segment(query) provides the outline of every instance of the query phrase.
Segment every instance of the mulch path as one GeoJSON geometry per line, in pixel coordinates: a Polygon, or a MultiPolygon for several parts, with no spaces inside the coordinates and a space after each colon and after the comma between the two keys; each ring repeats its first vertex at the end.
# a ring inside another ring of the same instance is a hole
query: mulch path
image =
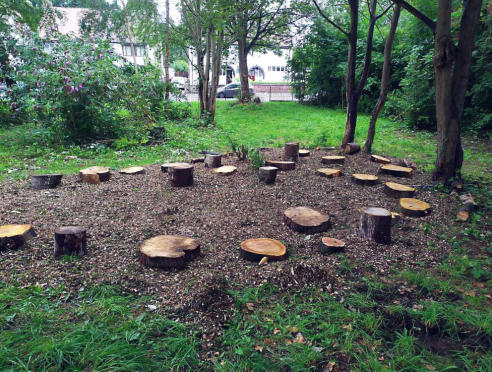
{"type": "MultiPolygon", "coordinates": [[[[354,185],[350,179],[352,173],[376,174],[380,164],[370,162],[368,156],[361,153],[347,157],[342,177],[331,179],[316,176],[316,169],[327,166],[321,164],[321,157],[336,153],[332,151],[312,151],[310,157],[300,158],[295,171],[279,172],[275,185],[265,185],[258,182],[257,173],[248,163],[238,162],[235,157],[223,158],[223,165],[237,165],[238,171],[230,176],[215,175],[201,163],[195,164],[195,185],[190,188],[172,188],[158,165],[145,166],[147,174],[130,176],[113,172],[111,180],[97,185],[80,183],[76,174],[64,176],[61,187],[50,190],[32,190],[26,180],[0,183],[0,224],[17,223],[32,224],[38,236],[27,246],[18,250],[0,252],[0,280],[23,285],[66,286],[69,291],[100,283],[117,284],[134,293],[156,295],[159,310],[181,321],[220,324],[235,305],[225,289],[257,286],[268,281],[284,289],[313,284],[328,291],[344,290],[344,283],[337,270],[345,257],[359,268],[372,270],[383,275],[392,267],[433,266],[445,256],[450,246],[439,236],[453,220],[458,206],[456,198],[433,190],[430,176],[417,169],[412,179],[399,179],[391,176],[379,175],[381,183],[374,186],[354,185]],[[358,237],[359,208],[371,206],[399,211],[398,199],[389,198],[383,192],[383,182],[390,181],[419,186],[416,197],[432,205],[432,214],[422,218],[402,217],[392,228],[392,245],[382,245],[358,237]],[[188,235],[201,241],[202,255],[180,270],[166,270],[143,267],[137,260],[138,245],[147,238],[162,234],[188,235]],[[55,228],[65,225],[80,225],[88,228],[88,254],[79,260],[64,262],[53,258],[53,236],[55,228]],[[239,256],[239,242],[252,237],[267,237],[280,240],[287,246],[289,257],[286,261],[271,262],[264,266],[242,260],[239,256]],[[293,231],[283,224],[283,212],[291,206],[307,206],[331,216],[332,228],[324,234],[305,235],[293,231]],[[345,252],[333,255],[321,255],[317,249],[321,236],[335,237],[346,242],[345,252]]],[[[264,151],[268,159],[281,159],[282,149],[264,151]]]]}

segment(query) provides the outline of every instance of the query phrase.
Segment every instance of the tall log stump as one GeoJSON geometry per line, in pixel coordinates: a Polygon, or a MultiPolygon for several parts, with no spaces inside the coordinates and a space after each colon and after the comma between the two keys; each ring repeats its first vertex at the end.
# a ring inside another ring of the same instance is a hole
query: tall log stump
{"type": "Polygon", "coordinates": [[[390,211],[382,208],[371,207],[369,208],[365,208],[361,210],[359,229],[360,236],[367,239],[371,239],[380,244],[391,244],[391,227],[392,215],[390,211]]]}
{"type": "Polygon", "coordinates": [[[217,168],[221,166],[221,161],[222,155],[218,154],[219,155],[211,154],[206,154],[205,157],[204,161],[205,167],[212,168],[217,168]]]}
{"type": "Polygon", "coordinates": [[[422,217],[430,213],[431,207],[429,203],[413,198],[400,198],[400,206],[402,209],[403,214],[413,217],[422,217]]]}
{"type": "Polygon", "coordinates": [[[384,186],[384,191],[388,196],[396,198],[412,198],[415,192],[415,188],[405,185],[393,182],[386,182],[384,186]]]}
{"type": "Polygon", "coordinates": [[[307,207],[290,207],[284,213],[284,222],[293,230],[301,233],[312,234],[327,231],[330,227],[330,221],[329,216],[323,214],[317,211],[307,207]]]}
{"type": "Polygon", "coordinates": [[[21,247],[26,244],[28,240],[36,236],[35,232],[31,225],[26,224],[22,225],[10,224],[6,225],[0,226],[0,250],[5,249],[16,249],[21,247]]]}
{"type": "Polygon", "coordinates": [[[59,185],[60,185],[62,179],[62,175],[60,174],[42,174],[38,175],[32,175],[31,178],[31,187],[35,189],[46,189],[55,188],[59,185]]]}
{"type": "Polygon", "coordinates": [[[139,254],[139,260],[143,265],[151,267],[168,268],[180,268],[184,266],[187,261],[199,256],[200,252],[200,245],[198,241],[189,237],[177,235],[160,235],[147,240],[140,245],[139,254]]]}
{"type": "Polygon", "coordinates": [[[96,166],[90,167],[82,170],[78,173],[82,182],[93,184],[98,184],[101,182],[106,182],[110,180],[111,173],[109,167],[96,166]]]}
{"type": "Polygon", "coordinates": [[[328,165],[331,164],[344,164],[345,160],[345,156],[340,156],[333,155],[329,156],[326,156],[322,157],[321,162],[328,165]]]}
{"type": "Polygon", "coordinates": [[[342,149],[343,153],[347,154],[348,155],[354,154],[360,151],[360,144],[356,143],[348,143],[344,145],[343,144],[342,149]]]}
{"type": "Polygon", "coordinates": [[[165,163],[161,165],[161,172],[166,173],[167,173],[169,168],[174,166],[183,165],[188,165],[188,163],[180,162],[172,162],[168,163],[165,163]]]}
{"type": "Polygon", "coordinates": [[[345,243],[342,241],[338,239],[327,237],[322,237],[322,238],[319,245],[320,252],[324,254],[329,253],[334,253],[343,251],[345,247],[345,243]]]}
{"type": "Polygon", "coordinates": [[[390,164],[391,162],[391,160],[382,156],[376,155],[371,155],[370,159],[372,162],[376,162],[382,164],[390,164]]]}
{"type": "Polygon", "coordinates": [[[284,244],[277,240],[266,238],[255,238],[243,241],[240,245],[240,256],[245,259],[252,261],[259,261],[266,257],[271,260],[282,260],[286,258],[287,250],[284,244]]]}
{"type": "Polygon", "coordinates": [[[189,187],[193,185],[193,174],[194,166],[189,164],[183,163],[185,164],[175,165],[168,168],[168,172],[170,177],[170,182],[172,186],[177,187],[189,187]]]}
{"type": "Polygon", "coordinates": [[[262,182],[266,184],[274,184],[276,179],[278,168],[270,166],[266,166],[264,167],[260,167],[258,173],[259,181],[262,182]]]}
{"type": "Polygon", "coordinates": [[[387,174],[398,177],[411,177],[413,173],[413,169],[411,168],[394,165],[390,164],[386,164],[386,165],[381,166],[380,171],[382,173],[387,174]]]}
{"type": "Polygon", "coordinates": [[[125,168],[120,170],[120,174],[129,175],[134,175],[145,174],[145,170],[143,167],[139,166],[135,166],[133,167],[125,168]]]}
{"type": "Polygon", "coordinates": [[[278,170],[283,171],[287,171],[294,170],[295,168],[296,163],[292,161],[281,161],[269,160],[265,160],[265,166],[270,166],[278,168],[278,170]]]}
{"type": "Polygon", "coordinates": [[[64,227],[61,227],[55,230],[54,237],[54,255],[56,259],[63,255],[76,255],[81,257],[87,253],[87,242],[86,229],[82,227],[78,226],[68,226],[64,227]]]}
{"type": "Polygon", "coordinates": [[[378,178],[377,176],[368,174],[352,174],[351,178],[354,183],[362,185],[373,185],[377,184],[378,178]]]}
{"type": "Polygon", "coordinates": [[[299,153],[299,142],[289,142],[284,145],[284,160],[289,161],[297,162],[298,161],[299,153]]]}
{"type": "Polygon", "coordinates": [[[340,169],[324,168],[319,168],[321,169],[317,169],[316,174],[320,175],[320,176],[328,178],[336,178],[342,176],[342,173],[340,169]]]}

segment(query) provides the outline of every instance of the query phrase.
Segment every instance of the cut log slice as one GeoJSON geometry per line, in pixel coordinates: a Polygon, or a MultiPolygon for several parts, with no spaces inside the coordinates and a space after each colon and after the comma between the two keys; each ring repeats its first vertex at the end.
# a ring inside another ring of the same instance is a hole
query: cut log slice
{"type": "Polygon", "coordinates": [[[374,240],[376,243],[385,244],[391,244],[391,229],[392,215],[390,211],[382,208],[371,207],[369,208],[363,208],[361,212],[359,228],[359,232],[361,237],[374,240]]]}
{"type": "Polygon", "coordinates": [[[194,158],[190,160],[191,165],[192,164],[199,163],[203,163],[205,159],[204,157],[200,157],[198,158],[194,158]]]}
{"type": "Polygon", "coordinates": [[[196,257],[200,254],[200,244],[196,240],[186,236],[170,235],[160,235],[147,240],[140,246],[139,255],[139,259],[142,264],[150,267],[169,268],[180,268],[184,266],[186,262],[196,257]]]}
{"type": "Polygon", "coordinates": [[[397,183],[391,182],[386,182],[384,188],[385,193],[389,196],[393,197],[402,198],[409,198],[413,196],[415,192],[415,188],[405,185],[397,183]]]}
{"type": "Polygon", "coordinates": [[[64,226],[66,227],[61,227],[55,230],[54,239],[55,240],[54,247],[54,254],[55,258],[59,258],[61,256],[66,254],[70,255],[74,254],[80,257],[87,254],[87,244],[86,229],[82,227],[78,226],[64,226]]]}
{"type": "Polygon", "coordinates": [[[305,233],[309,234],[323,232],[330,228],[330,221],[329,216],[323,214],[317,211],[307,207],[292,207],[287,209],[284,213],[284,220],[287,226],[296,231],[301,233],[305,233]]]}
{"type": "Polygon", "coordinates": [[[284,160],[297,162],[298,161],[299,153],[299,142],[289,142],[291,143],[286,143],[284,147],[284,160]]]}
{"type": "Polygon", "coordinates": [[[342,147],[342,151],[346,154],[354,154],[360,151],[360,145],[357,143],[348,143],[343,146],[342,147]]]}
{"type": "Polygon", "coordinates": [[[31,187],[35,189],[46,189],[55,188],[59,185],[60,185],[62,179],[62,175],[60,174],[42,174],[38,175],[32,175],[31,178],[31,187]]]}
{"type": "Polygon", "coordinates": [[[391,160],[382,156],[376,155],[371,155],[370,159],[371,161],[383,164],[390,164],[391,162],[391,160]]]}
{"type": "Polygon", "coordinates": [[[339,252],[343,250],[345,246],[344,242],[338,239],[327,237],[322,237],[319,247],[321,253],[332,253],[339,252]]]}
{"type": "Polygon", "coordinates": [[[275,182],[277,174],[278,168],[270,166],[266,166],[264,167],[260,167],[258,173],[259,178],[260,182],[264,182],[266,184],[272,184],[275,182]]]}
{"type": "Polygon", "coordinates": [[[83,182],[94,184],[99,184],[97,183],[109,181],[111,173],[110,173],[110,167],[95,166],[84,169],[79,172],[80,178],[83,182]]]}
{"type": "Polygon", "coordinates": [[[0,226],[0,250],[5,249],[15,249],[21,247],[30,239],[36,236],[35,232],[31,225],[26,224],[22,225],[9,224],[9,225],[0,226]]]}
{"type": "Polygon", "coordinates": [[[310,151],[306,149],[300,149],[299,152],[299,157],[306,157],[310,156],[310,151]]]}
{"type": "Polygon", "coordinates": [[[329,178],[336,178],[341,176],[342,174],[341,170],[340,169],[324,168],[319,168],[321,169],[317,169],[316,173],[321,176],[329,178]]]}
{"type": "Polygon", "coordinates": [[[366,174],[352,174],[351,178],[353,182],[358,184],[365,185],[374,185],[378,182],[378,177],[374,175],[366,174]]]}
{"type": "Polygon", "coordinates": [[[205,157],[204,161],[205,167],[212,168],[217,168],[221,166],[221,163],[222,155],[218,154],[219,155],[211,154],[206,154],[205,157]]]}
{"type": "Polygon", "coordinates": [[[471,194],[468,194],[460,196],[460,199],[463,203],[463,205],[459,210],[457,214],[457,220],[464,222],[468,220],[470,216],[472,211],[476,210],[478,207],[471,194]]]}
{"type": "Polygon", "coordinates": [[[121,174],[130,175],[145,174],[145,169],[142,167],[138,166],[134,166],[134,167],[125,168],[120,170],[120,172],[121,174]]]}
{"type": "Polygon", "coordinates": [[[404,214],[408,216],[417,217],[421,217],[427,215],[431,210],[431,205],[423,201],[413,198],[400,198],[400,205],[404,214]]]}
{"type": "Polygon", "coordinates": [[[386,164],[386,165],[381,166],[380,171],[382,173],[387,174],[398,177],[411,177],[413,173],[413,169],[411,168],[394,165],[390,164],[386,164]]]}
{"type": "Polygon", "coordinates": [[[193,185],[193,174],[194,166],[190,164],[184,163],[183,164],[173,165],[168,168],[168,173],[170,177],[170,182],[172,186],[177,187],[188,187],[193,185]]]}
{"type": "Polygon", "coordinates": [[[221,166],[221,167],[214,169],[212,172],[216,174],[225,175],[230,175],[236,172],[237,171],[237,167],[233,166],[221,166]]]}
{"type": "Polygon", "coordinates": [[[174,166],[183,165],[189,165],[188,163],[180,162],[173,162],[169,163],[165,163],[161,165],[161,170],[163,173],[167,173],[169,168],[174,166]]]}
{"type": "Polygon", "coordinates": [[[266,238],[255,238],[243,241],[240,245],[240,254],[242,258],[252,261],[261,261],[265,256],[270,260],[282,260],[286,258],[287,250],[284,244],[277,240],[266,238]]]}
{"type": "Polygon", "coordinates": [[[345,160],[345,156],[324,156],[321,161],[324,164],[344,164],[345,160]]]}
{"type": "Polygon", "coordinates": [[[295,169],[295,165],[296,163],[292,161],[281,161],[265,160],[265,166],[272,166],[277,168],[281,171],[288,171],[293,170],[295,169]]]}

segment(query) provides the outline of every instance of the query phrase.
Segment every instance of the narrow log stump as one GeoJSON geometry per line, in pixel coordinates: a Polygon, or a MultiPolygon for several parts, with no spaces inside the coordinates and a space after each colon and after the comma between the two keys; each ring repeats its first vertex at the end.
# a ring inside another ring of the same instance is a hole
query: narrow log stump
{"type": "Polygon", "coordinates": [[[345,156],[337,156],[333,155],[335,156],[323,156],[321,162],[324,164],[344,164],[345,160],[345,156]]]}
{"type": "Polygon", "coordinates": [[[399,166],[390,164],[386,164],[386,165],[381,166],[380,171],[382,173],[387,174],[398,177],[411,177],[413,173],[413,169],[412,168],[404,167],[399,166]]]}
{"type": "Polygon", "coordinates": [[[385,193],[389,196],[391,197],[400,198],[409,198],[414,196],[415,190],[413,187],[397,183],[391,182],[386,182],[384,188],[385,193]]]}
{"type": "Polygon", "coordinates": [[[325,254],[326,253],[334,253],[339,252],[343,250],[346,244],[342,241],[334,238],[326,237],[322,237],[319,247],[321,253],[325,254]]]}
{"type": "Polygon", "coordinates": [[[357,143],[348,143],[343,146],[342,147],[342,151],[346,154],[351,155],[349,154],[354,154],[360,151],[360,145],[357,143]]]}
{"type": "Polygon", "coordinates": [[[145,174],[145,169],[142,167],[138,166],[134,166],[134,167],[125,168],[120,170],[120,173],[123,174],[128,175],[132,175],[145,174]]]}
{"type": "Polygon", "coordinates": [[[172,186],[177,187],[188,187],[193,185],[193,174],[194,166],[189,164],[184,163],[184,164],[173,165],[168,168],[168,172],[170,176],[170,182],[172,186]]]}
{"type": "Polygon", "coordinates": [[[78,173],[82,182],[93,184],[97,184],[103,182],[109,181],[111,175],[109,167],[93,166],[95,167],[90,167],[82,170],[78,173]]]}
{"type": "Polygon", "coordinates": [[[217,168],[221,166],[221,161],[222,155],[218,154],[219,155],[211,154],[206,154],[205,157],[204,161],[205,167],[212,168],[217,168]]]}
{"type": "Polygon", "coordinates": [[[169,168],[174,166],[183,165],[188,165],[188,163],[180,162],[172,162],[168,163],[165,163],[161,165],[161,172],[166,173],[167,173],[169,168]]]}
{"type": "Polygon", "coordinates": [[[61,183],[62,175],[60,174],[42,174],[38,175],[32,175],[31,178],[31,187],[35,189],[45,189],[56,188],[61,183]]]}
{"type": "Polygon", "coordinates": [[[300,149],[299,152],[299,157],[306,157],[310,156],[310,151],[306,149],[300,149]]]}
{"type": "Polygon", "coordinates": [[[80,257],[87,254],[87,244],[86,229],[82,227],[78,226],[68,226],[64,227],[61,227],[55,230],[54,237],[54,255],[56,259],[63,255],[72,255],[74,254],[80,257]]]}
{"type": "Polygon", "coordinates": [[[139,255],[139,260],[143,265],[151,267],[168,268],[180,268],[184,266],[186,262],[200,255],[200,244],[195,240],[186,236],[172,235],[160,235],[147,240],[140,246],[139,255]]]}
{"type": "Polygon", "coordinates": [[[323,214],[317,211],[307,207],[292,207],[287,209],[284,213],[284,220],[287,226],[288,226],[295,231],[302,233],[312,234],[327,231],[330,227],[330,223],[329,216],[323,214]]]}
{"type": "Polygon", "coordinates": [[[6,225],[0,226],[0,250],[5,249],[16,249],[23,246],[28,240],[36,236],[35,232],[31,225],[20,225],[10,224],[6,225]]]}
{"type": "Polygon", "coordinates": [[[371,207],[369,208],[365,208],[361,210],[359,229],[360,236],[367,239],[371,239],[380,244],[391,244],[391,228],[392,214],[388,210],[381,208],[371,207]]]}
{"type": "Polygon", "coordinates": [[[408,216],[415,217],[422,217],[428,214],[431,210],[431,205],[423,201],[413,198],[400,198],[400,205],[404,214],[408,216]]]}
{"type": "Polygon", "coordinates": [[[342,174],[341,170],[340,169],[324,168],[319,168],[321,169],[317,169],[316,174],[321,175],[319,176],[330,178],[336,178],[341,176],[342,174]]]}
{"type": "Polygon", "coordinates": [[[365,185],[374,185],[378,182],[378,177],[374,175],[366,174],[352,174],[351,178],[353,182],[358,184],[365,185]]]}
{"type": "Polygon", "coordinates": [[[371,155],[370,160],[373,162],[375,162],[383,164],[390,164],[391,162],[391,160],[382,156],[376,155],[371,155]]]}
{"type": "Polygon", "coordinates": [[[275,182],[277,174],[278,168],[270,166],[266,166],[264,167],[260,167],[258,173],[259,178],[260,182],[262,182],[266,184],[272,184],[275,182]]]}
{"type": "Polygon", "coordinates": [[[297,162],[298,161],[299,153],[299,142],[289,142],[291,143],[286,143],[284,147],[284,160],[289,161],[297,162]]]}
{"type": "Polygon", "coordinates": [[[233,166],[222,166],[218,168],[216,168],[212,171],[213,173],[226,176],[226,175],[230,175],[236,172],[237,171],[237,167],[233,166]]]}
{"type": "Polygon", "coordinates": [[[245,259],[251,261],[261,261],[265,257],[271,260],[282,260],[286,258],[287,250],[284,244],[277,240],[266,238],[255,238],[243,241],[240,245],[240,256],[245,259]]]}
{"type": "Polygon", "coordinates": [[[265,160],[265,166],[272,166],[278,168],[278,170],[283,171],[288,171],[296,169],[295,168],[295,164],[297,163],[290,161],[281,161],[265,160]]]}

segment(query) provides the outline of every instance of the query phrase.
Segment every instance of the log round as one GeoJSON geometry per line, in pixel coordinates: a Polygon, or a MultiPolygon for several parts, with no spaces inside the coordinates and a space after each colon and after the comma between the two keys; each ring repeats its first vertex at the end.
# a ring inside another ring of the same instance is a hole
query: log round
{"type": "Polygon", "coordinates": [[[380,172],[386,174],[387,174],[398,177],[411,177],[413,173],[413,169],[412,168],[404,167],[390,164],[386,164],[382,166],[381,165],[380,172]]]}
{"type": "Polygon", "coordinates": [[[264,167],[260,167],[258,173],[259,181],[262,182],[266,184],[274,184],[276,179],[278,168],[270,166],[266,166],[264,167]]]}
{"type": "Polygon", "coordinates": [[[191,165],[192,164],[199,163],[203,163],[205,158],[203,157],[197,157],[199,158],[194,158],[190,160],[191,165]]]}
{"type": "Polygon", "coordinates": [[[140,245],[139,254],[139,260],[143,265],[151,267],[168,268],[180,268],[184,266],[186,262],[200,255],[200,244],[195,240],[186,236],[172,235],[160,235],[147,240],[140,245]]]}
{"type": "Polygon", "coordinates": [[[219,155],[211,154],[206,154],[205,157],[204,161],[205,167],[212,168],[217,168],[221,166],[221,161],[222,155],[218,154],[219,155]]]}
{"type": "Polygon", "coordinates": [[[38,175],[32,175],[31,178],[31,187],[35,189],[45,189],[56,188],[61,183],[62,175],[60,174],[42,174],[38,175]]]}
{"type": "Polygon", "coordinates": [[[391,197],[400,198],[409,198],[413,196],[415,192],[415,188],[405,185],[393,182],[386,182],[384,185],[384,190],[387,195],[391,197]]]}
{"type": "Polygon", "coordinates": [[[371,207],[361,209],[359,229],[360,236],[367,239],[371,239],[380,244],[391,244],[391,229],[392,215],[390,211],[382,208],[371,207]]]}
{"type": "Polygon", "coordinates": [[[30,239],[36,236],[36,235],[32,226],[27,224],[23,225],[10,224],[6,225],[0,226],[0,250],[5,249],[15,249],[21,247],[30,239]]]}
{"type": "Polygon", "coordinates": [[[330,221],[329,216],[323,214],[317,211],[307,207],[292,207],[287,209],[284,213],[284,220],[287,226],[296,231],[301,233],[305,233],[309,234],[323,232],[330,228],[330,221]]]}
{"type": "Polygon", "coordinates": [[[86,229],[82,227],[78,226],[64,226],[66,227],[61,227],[55,230],[54,237],[54,255],[56,259],[63,255],[76,255],[80,257],[87,254],[87,242],[86,229]]]}
{"type": "Polygon", "coordinates": [[[103,182],[109,181],[111,175],[109,167],[95,166],[81,170],[79,173],[80,179],[84,182],[92,184],[97,184],[103,182]]]}
{"type": "Polygon", "coordinates": [[[306,149],[300,149],[299,152],[299,157],[306,157],[310,156],[310,151],[306,149]]]}
{"type": "Polygon", "coordinates": [[[431,210],[431,205],[423,201],[413,198],[400,198],[400,205],[404,214],[408,216],[415,217],[422,217],[428,214],[431,210]]]}
{"type": "Polygon", "coordinates": [[[175,187],[188,187],[193,185],[193,174],[194,166],[190,164],[183,163],[183,164],[174,165],[169,167],[168,170],[171,185],[175,187]]]}
{"type": "Polygon", "coordinates": [[[299,142],[289,142],[291,143],[286,143],[284,147],[284,160],[297,162],[298,161],[299,153],[299,142]]]}
{"type": "Polygon", "coordinates": [[[332,178],[336,178],[341,176],[342,174],[341,170],[337,169],[327,168],[319,168],[321,169],[317,169],[316,173],[321,176],[323,177],[332,178]]]}
{"type": "Polygon", "coordinates": [[[123,174],[128,175],[132,175],[145,174],[145,169],[142,167],[138,166],[134,166],[134,167],[125,168],[120,170],[120,173],[123,174]]]}
{"type": "Polygon", "coordinates": [[[382,156],[376,155],[371,155],[370,160],[373,162],[375,162],[383,164],[390,164],[391,162],[391,160],[382,156]]]}
{"type": "Polygon", "coordinates": [[[265,160],[265,166],[272,166],[278,168],[278,170],[283,171],[288,171],[296,169],[295,168],[295,164],[297,163],[290,161],[281,161],[265,160]]]}
{"type": "Polygon", "coordinates": [[[181,165],[188,165],[188,163],[180,162],[173,162],[169,163],[165,163],[161,165],[161,170],[163,173],[167,173],[169,168],[174,166],[181,165]]]}
{"type": "Polygon", "coordinates": [[[345,156],[338,156],[332,155],[334,156],[324,156],[321,161],[324,164],[344,164],[345,160],[345,156]]]}
{"type": "Polygon", "coordinates": [[[357,143],[348,143],[342,146],[342,148],[343,152],[346,154],[354,154],[360,151],[360,145],[357,143]]]}
{"type": "Polygon", "coordinates": [[[237,167],[228,165],[230,166],[222,166],[218,168],[215,168],[212,172],[216,174],[224,175],[230,175],[236,172],[237,171],[237,167]]]}
{"type": "Polygon", "coordinates": [[[352,174],[351,178],[353,182],[358,184],[365,185],[374,185],[378,182],[378,177],[374,175],[366,174],[352,174]]]}
{"type": "Polygon", "coordinates": [[[345,246],[344,242],[338,239],[327,237],[322,237],[319,247],[321,253],[334,253],[339,252],[343,250],[345,246]]]}
{"type": "Polygon", "coordinates": [[[286,258],[287,250],[284,244],[277,240],[266,238],[255,238],[243,241],[240,245],[240,256],[245,259],[252,261],[261,261],[265,256],[270,260],[282,260],[286,258]]]}

